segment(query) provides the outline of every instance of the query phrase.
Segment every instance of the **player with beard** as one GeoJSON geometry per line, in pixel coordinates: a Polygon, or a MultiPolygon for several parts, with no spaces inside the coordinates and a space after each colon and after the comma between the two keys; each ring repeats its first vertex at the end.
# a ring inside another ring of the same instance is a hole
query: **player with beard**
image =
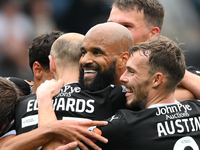
{"type": "MultiPolygon", "coordinates": [[[[52,106],[52,100],[47,101],[47,105],[44,105],[45,101],[41,100],[40,95],[45,98],[49,96],[44,96],[44,93],[49,93],[47,92],[38,92],[43,94],[38,94],[37,90],[37,97],[39,118],[42,110],[42,119],[39,119],[39,126],[43,122],[49,122],[53,118],[57,119],[61,119],[92,120],[98,120],[105,119],[115,114],[116,111],[125,107],[126,100],[125,95],[126,91],[125,91],[123,86],[119,85],[111,85],[101,90],[93,92],[80,88],[80,84],[78,83],[79,69],[79,62],[82,51],[80,51],[84,36],[77,33],[67,33],[56,40],[52,46],[49,58],[50,60],[50,68],[56,80],[64,80],[64,85],[59,93],[53,99],[53,109],[52,106]],[[50,118],[51,111],[55,110],[56,117],[54,116],[50,118]],[[69,76],[69,74],[73,74],[73,76],[69,76]],[[46,114],[46,116],[43,115],[46,114]]],[[[116,23],[105,23],[96,25],[102,28],[108,29],[115,34],[119,38],[112,38],[109,33],[110,39],[111,40],[107,42],[115,43],[119,43],[121,41],[115,40],[123,38],[123,43],[127,49],[127,50],[133,46],[133,40],[131,34],[128,29],[116,23]]],[[[61,142],[57,143],[58,142],[48,145],[48,147],[56,147],[61,144],[61,142]]],[[[43,90],[44,88],[39,87],[39,91],[43,90]]],[[[108,31],[107,30],[101,31],[105,33],[108,31]]],[[[30,116],[30,112],[26,113],[30,116]]],[[[32,110],[33,113],[36,110],[32,110]]],[[[25,118],[28,116],[22,116],[25,118]]],[[[48,87],[51,88],[50,84],[48,87]]],[[[45,83],[48,84],[48,82],[45,83]]],[[[25,127],[30,128],[31,127],[25,127]]]]}
{"type": "MultiPolygon", "coordinates": [[[[34,137],[38,137],[38,138],[42,136],[42,133],[41,135],[34,130],[33,129],[37,128],[37,105],[36,96],[35,92],[38,86],[46,80],[48,79],[52,79],[52,73],[50,70],[49,62],[49,58],[48,57],[50,53],[51,47],[55,40],[65,33],[58,31],[51,31],[51,32],[43,34],[35,38],[29,49],[30,63],[30,67],[31,67],[34,74],[34,86],[32,92],[33,94],[28,95],[19,100],[15,113],[15,128],[17,132],[18,135],[14,137],[23,137],[23,135],[30,135],[31,137],[31,130],[39,135],[34,137]]],[[[40,146],[41,142],[38,142],[40,143],[29,145],[36,148],[40,146]]],[[[46,139],[42,143],[48,142],[51,138],[42,137],[46,139]]],[[[67,133],[69,137],[73,137],[68,134],[71,132],[67,133]]],[[[78,61],[80,57],[81,56],[77,56],[78,61]]],[[[11,143],[8,139],[7,143],[11,143]]],[[[21,143],[16,140],[14,143],[16,142],[21,143]]],[[[80,45],[79,48],[79,54],[80,52],[80,45]]],[[[26,149],[31,149],[30,147],[26,149]]],[[[75,74],[72,75],[75,76],[75,74]]],[[[78,81],[78,76],[77,79],[78,81]]],[[[71,131],[73,130],[72,128],[71,131]]]]}
{"type": "MultiPolygon", "coordinates": [[[[50,62],[57,61],[61,61],[64,63],[59,63],[59,65],[51,65],[52,67],[55,66],[51,71],[57,80],[62,79],[65,81],[65,86],[59,96],[55,98],[53,102],[56,113],[58,119],[63,119],[63,116],[84,118],[93,119],[105,119],[113,115],[116,111],[120,109],[125,108],[125,94],[126,92],[124,87],[120,85],[120,86],[111,85],[107,86],[100,91],[90,92],[92,91],[84,91],[78,82],[79,72],[79,61],[81,54],[83,50],[80,51],[81,46],[77,42],[75,43],[77,36],[71,35],[72,39],[62,37],[53,44],[51,54],[49,58],[55,58],[50,62]],[[68,65],[72,58],[74,59],[71,63],[76,67],[72,67],[72,65],[68,65]],[[75,49],[73,53],[67,52],[71,49],[75,49]],[[67,59],[70,55],[70,60],[61,58],[65,56],[67,59]],[[69,76],[70,73],[74,76],[69,76]],[[63,107],[61,109],[61,103],[63,107]],[[78,49],[78,52],[75,51],[78,49]],[[98,112],[101,111],[101,113],[98,112]]],[[[37,126],[37,122],[30,124],[24,124],[22,120],[26,118],[32,116],[33,119],[38,114],[36,97],[35,95],[30,98],[25,97],[21,99],[19,104],[16,109],[18,110],[16,114],[16,123],[17,135],[31,130],[37,126]]],[[[102,28],[107,30],[102,30],[102,35],[103,35],[109,32],[108,37],[111,41],[107,41],[107,47],[110,46],[111,47],[116,45],[120,45],[120,39],[123,38],[123,42],[121,42],[122,47],[127,51],[131,48],[133,44],[133,40],[130,32],[124,27],[116,23],[103,23],[95,26],[94,28],[102,28]],[[115,33],[115,36],[112,36],[112,33],[115,33]],[[113,44],[111,45],[109,43],[109,42],[113,44]]],[[[125,52],[124,56],[127,56],[129,52],[125,52]]],[[[83,41],[78,40],[81,45],[83,41]]],[[[114,76],[113,75],[111,70],[110,76],[114,76]]],[[[107,78],[107,73],[106,75],[104,78],[107,78]]],[[[55,62],[51,64],[56,64],[55,62]]]]}
{"type": "MultiPolygon", "coordinates": [[[[62,120],[69,119],[86,119],[90,119],[94,120],[101,119],[105,119],[116,113],[116,111],[120,109],[125,108],[125,91],[123,86],[119,85],[117,86],[113,85],[107,86],[103,90],[94,92],[82,90],[78,82],[79,70],[79,61],[81,54],[80,48],[83,40],[83,36],[80,37],[80,34],[71,33],[67,33],[56,40],[52,46],[49,58],[51,71],[54,76],[57,80],[61,79],[64,81],[64,85],[61,91],[53,100],[53,106],[55,110],[56,115],[56,119],[62,120]],[[74,76],[69,76],[70,73],[74,76]]],[[[37,121],[33,121],[29,124],[25,123],[31,120],[37,120],[38,108],[40,111],[40,101],[35,99],[37,98],[35,97],[30,98],[32,99],[20,100],[24,102],[18,109],[20,110],[16,116],[17,120],[16,122],[17,132],[19,134],[29,131],[37,127],[37,121]]],[[[110,46],[109,42],[113,45],[118,44],[121,42],[121,45],[126,45],[120,48],[126,48],[127,51],[133,46],[133,40],[130,31],[124,27],[116,23],[103,23],[96,26],[107,29],[102,32],[106,34],[108,30],[112,33],[115,33],[115,37],[113,38],[111,33],[107,35],[110,41],[107,41],[107,46],[110,46]],[[122,42],[119,40],[123,38],[122,42]]],[[[49,107],[45,109],[45,113],[51,108],[49,107]]],[[[48,112],[48,116],[41,120],[45,120],[49,116],[48,112]]],[[[129,54],[126,51],[125,56],[129,54]]],[[[47,92],[43,92],[43,94],[47,92]]],[[[49,102],[52,103],[52,101],[49,102]]]]}
{"type": "Polygon", "coordinates": [[[84,79],[84,71],[82,68],[80,71],[79,81],[81,84],[81,86],[88,90],[93,92],[96,91],[103,89],[109,85],[110,84],[114,83],[116,76],[115,71],[116,73],[116,61],[114,61],[109,68],[104,71],[102,71],[100,67],[97,65],[98,66],[93,66],[89,64],[84,65],[83,67],[88,68],[92,68],[96,70],[97,70],[97,74],[93,82],[90,83],[92,84],[85,84],[91,81],[89,80],[91,79],[84,79]]]}
{"type": "Polygon", "coordinates": [[[135,149],[145,150],[147,149],[178,150],[182,150],[187,148],[195,150],[199,149],[200,141],[199,116],[200,118],[200,102],[197,100],[190,100],[182,102],[178,102],[175,98],[174,92],[177,85],[184,76],[185,70],[185,59],[181,50],[175,42],[165,37],[159,37],[159,38],[148,43],[142,43],[133,47],[130,51],[130,57],[126,65],[126,70],[120,79],[125,85],[127,89],[127,106],[131,108],[136,106],[141,108],[143,110],[137,111],[133,111],[124,109],[118,111],[115,115],[108,119],[109,123],[107,126],[98,127],[101,131],[103,136],[108,138],[109,143],[104,144],[97,142],[100,147],[105,150],[116,149],[114,150],[128,149],[126,150],[135,149]]]}
{"type": "MultiPolygon", "coordinates": [[[[115,22],[120,24],[126,27],[131,33],[134,40],[135,45],[141,42],[144,42],[150,39],[156,39],[160,33],[163,24],[164,18],[164,8],[161,3],[157,0],[117,0],[113,3],[112,7],[109,18],[108,17],[108,22],[115,22]]],[[[102,65],[103,60],[91,63],[91,59],[97,59],[96,55],[87,55],[87,51],[89,50],[89,46],[86,46],[98,39],[98,36],[104,36],[96,34],[97,35],[90,39],[90,35],[87,35],[90,40],[84,42],[85,50],[87,57],[81,57],[80,63],[82,67],[79,81],[83,87],[89,90],[93,91],[102,89],[111,84],[123,84],[119,80],[120,76],[122,75],[125,70],[125,66],[126,62],[121,64],[119,63],[118,58],[113,59],[111,55],[119,55],[118,51],[119,47],[116,46],[114,51],[110,54],[110,49],[101,49],[105,59],[111,59],[108,61],[113,61],[117,60],[115,66],[116,70],[109,71],[112,73],[106,73],[110,68],[112,63],[109,63],[107,67],[103,70],[102,65]],[[95,65],[101,68],[97,70],[97,68],[93,69],[87,66],[90,64],[95,65]],[[117,66],[120,64],[120,67],[117,66]],[[102,78],[98,79],[95,78],[102,78]]],[[[199,89],[197,88],[200,81],[200,77],[186,70],[184,78],[181,81],[175,92],[175,95],[178,101],[188,100],[189,99],[200,98],[199,89]]],[[[105,45],[107,37],[106,36],[103,44],[102,45],[105,45]]],[[[98,43],[97,47],[101,47],[101,43],[98,43]]]]}
{"type": "MultiPolygon", "coordinates": [[[[176,150],[189,149],[198,150],[200,143],[200,130],[199,126],[200,122],[199,120],[200,116],[200,100],[190,100],[182,102],[178,102],[175,98],[174,92],[177,85],[184,76],[186,66],[184,56],[181,50],[175,42],[165,37],[159,37],[159,38],[148,43],[142,43],[130,49],[130,57],[126,65],[126,70],[120,79],[125,85],[127,89],[127,106],[131,108],[135,107],[139,107],[143,110],[138,111],[123,109],[119,110],[116,114],[107,120],[109,123],[105,126],[95,128],[93,132],[100,134],[108,139],[108,143],[104,144],[100,142],[96,142],[102,149],[107,150],[113,149],[117,150],[126,149],[128,150],[135,149],[145,150],[151,148],[151,149],[176,150]]],[[[64,148],[61,150],[68,150],[64,148]]]]}
{"type": "Polygon", "coordinates": [[[125,65],[129,57],[128,51],[133,45],[132,38],[131,34],[125,34],[123,31],[125,30],[117,31],[118,24],[109,22],[110,23],[99,24],[91,28],[85,35],[81,49],[82,55],[80,59],[80,67],[81,65],[79,80],[81,86],[90,91],[96,91],[101,90],[105,88],[111,84],[121,85],[122,83],[119,79],[120,75],[125,71],[125,65]],[[111,24],[117,24],[114,26],[111,24]]]}

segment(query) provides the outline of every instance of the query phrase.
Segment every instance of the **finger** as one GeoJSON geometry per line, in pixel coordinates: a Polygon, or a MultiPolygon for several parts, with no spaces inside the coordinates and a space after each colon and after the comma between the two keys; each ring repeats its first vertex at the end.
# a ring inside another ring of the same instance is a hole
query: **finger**
{"type": "Polygon", "coordinates": [[[91,147],[92,149],[97,150],[101,150],[101,148],[89,139],[87,137],[83,136],[81,139],[82,142],[78,142],[79,147],[83,150],[88,150],[88,148],[82,143],[84,143],[91,147]]]}
{"type": "Polygon", "coordinates": [[[94,126],[103,126],[108,124],[108,122],[106,121],[80,121],[80,125],[85,126],[89,126],[87,127],[94,126]]]}
{"type": "Polygon", "coordinates": [[[86,139],[91,138],[89,139],[94,139],[100,141],[104,143],[107,143],[108,141],[108,139],[102,136],[101,137],[101,132],[97,127],[96,129],[100,132],[96,132],[98,133],[91,131],[87,131],[86,129],[85,133],[82,133],[89,138],[86,139]]]}
{"type": "Polygon", "coordinates": [[[88,146],[85,146],[82,142],[78,141],[78,147],[82,150],[88,150],[90,149],[86,147],[88,146]]]}
{"type": "Polygon", "coordinates": [[[73,150],[77,147],[78,143],[76,142],[73,142],[69,143],[63,146],[60,146],[54,150],[73,150]]]}

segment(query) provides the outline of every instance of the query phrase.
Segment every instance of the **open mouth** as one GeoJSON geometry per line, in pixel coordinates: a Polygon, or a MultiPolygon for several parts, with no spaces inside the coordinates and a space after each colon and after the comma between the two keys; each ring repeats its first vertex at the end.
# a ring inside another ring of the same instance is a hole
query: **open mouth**
{"type": "Polygon", "coordinates": [[[94,77],[97,73],[97,71],[95,70],[84,70],[84,78],[90,78],[94,77]]]}
{"type": "Polygon", "coordinates": [[[93,70],[84,70],[84,74],[94,74],[98,71],[93,70]]]}
{"type": "Polygon", "coordinates": [[[129,88],[126,87],[126,93],[127,91],[126,96],[126,97],[130,97],[133,93],[133,90],[129,88]]]}

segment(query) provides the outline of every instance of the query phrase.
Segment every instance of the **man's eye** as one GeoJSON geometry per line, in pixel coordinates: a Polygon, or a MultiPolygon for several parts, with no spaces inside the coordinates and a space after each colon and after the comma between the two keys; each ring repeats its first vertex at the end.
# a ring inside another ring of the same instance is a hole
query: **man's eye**
{"type": "Polygon", "coordinates": [[[84,56],[86,53],[86,51],[81,51],[81,55],[84,56]]]}
{"type": "Polygon", "coordinates": [[[131,27],[128,25],[123,25],[126,27],[131,27]]]}
{"type": "Polygon", "coordinates": [[[131,28],[131,26],[129,25],[122,25],[127,28],[131,28]]]}
{"type": "Polygon", "coordinates": [[[98,51],[94,51],[94,54],[99,55],[97,54],[101,54],[102,53],[98,51]]]}
{"type": "Polygon", "coordinates": [[[132,70],[129,70],[130,75],[131,74],[132,74],[136,73],[132,70]]]}

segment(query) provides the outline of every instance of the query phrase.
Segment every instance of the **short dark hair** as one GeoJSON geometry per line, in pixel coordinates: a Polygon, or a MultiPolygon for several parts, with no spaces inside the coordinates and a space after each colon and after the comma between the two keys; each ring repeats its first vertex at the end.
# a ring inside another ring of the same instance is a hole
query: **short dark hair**
{"type": "Polygon", "coordinates": [[[167,88],[174,88],[174,91],[176,86],[179,83],[183,77],[185,73],[186,66],[185,62],[185,58],[182,51],[176,43],[175,41],[171,40],[168,38],[163,36],[159,36],[158,39],[148,42],[141,43],[135,46],[129,50],[130,56],[134,55],[133,53],[137,51],[141,51],[141,55],[145,55],[145,56],[149,57],[148,65],[150,66],[149,73],[151,76],[157,72],[161,72],[165,75],[166,75],[168,81],[167,88]]]}
{"type": "Polygon", "coordinates": [[[0,120],[0,130],[6,122],[11,122],[14,118],[15,107],[19,99],[23,96],[22,94],[15,84],[5,78],[1,77],[0,78],[0,115],[1,113],[0,120]]]}
{"type": "Polygon", "coordinates": [[[51,31],[51,32],[44,34],[41,35],[35,38],[32,43],[30,47],[29,48],[29,65],[32,71],[33,67],[33,65],[35,61],[38,61],[44,69],[48,71],[50,70],[49,63],[49,59],[48,57],[50,53],[51,47],[54,41],[59,37],[64,34],[63,32],[59,31],[51,31]]]}
{"type": "Polygon", "coordinates": [[[152,26],[159,27],[160,31],[162,29],[164,18],[165,13],[164,12],[164,8],[162,4],[157,0],[116,0],[113,4],[112,6],[114,6],[121,10],[122,11],[130,10],[143,11],[144,13],[144,18],[146,22],[146,24],[152,26]]]}

